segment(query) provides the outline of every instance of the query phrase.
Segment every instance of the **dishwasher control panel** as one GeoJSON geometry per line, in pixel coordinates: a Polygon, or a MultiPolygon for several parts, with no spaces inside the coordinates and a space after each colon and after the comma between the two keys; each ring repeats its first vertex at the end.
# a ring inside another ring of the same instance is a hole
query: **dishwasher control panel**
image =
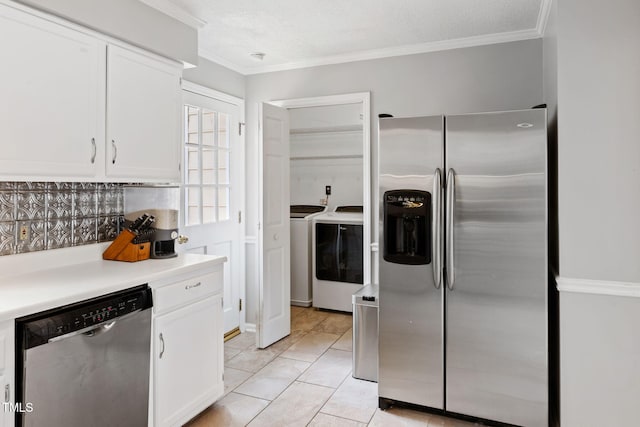
{"type": "Polygon", "coordinates": [[[69,334],[78,333],[90,334],[92,329],[114,321],[118,318],[131,313],[151,307],[152,303],[151,291],[146,284],[138,287],[69,305],[30,316],[17,320],[23,325],[23,334],[22,338],[26,349],[43,344],[69,334]]]}

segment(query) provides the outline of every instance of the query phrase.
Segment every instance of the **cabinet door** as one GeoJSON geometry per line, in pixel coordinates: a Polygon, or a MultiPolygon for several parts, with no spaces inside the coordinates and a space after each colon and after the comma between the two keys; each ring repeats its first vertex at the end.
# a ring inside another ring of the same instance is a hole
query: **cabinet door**
{"type": "Polygon", "coordinates": [[[103,159],[104,131],[104,102],[105,44],[86,35],[0,4],[0,49],[3,65],[0,70],[0,115],[2,122],[0,129],[0,176],[14,180],[18,178],[37,179],[55,179],[59,177],[93,177],[103,159]]]}
{"type": "Polygon", "coordinates": [[[180,178],[180,141],[179,134],[181,97],[180,88],[180,68],[165,61],[114,46],[109,44],[107,63],[107,146],[106,168],[108,177],[127,178],[133,181],[155,180],[177,182],[180,178]]]}
{"type": "Polygon", "coordinates": [[[185,422],[210,405],[223,394],[224,389],[222,380],[223,358],[222,304],[221,296],[212,296],[196,303],[155,318],[154,408],[155,412],[155,426],[177,425],[185,422]]]}
{"type": "Polygon", "coordinates": [[[15,413],[12,409],[12,405],[15,400],[15,392],[14,379],[15,375],[14,360],[14,325],[13,321],[8,321],[0,324],[0,418],[0,427],[10,427],[14,425],[15,413]]]}

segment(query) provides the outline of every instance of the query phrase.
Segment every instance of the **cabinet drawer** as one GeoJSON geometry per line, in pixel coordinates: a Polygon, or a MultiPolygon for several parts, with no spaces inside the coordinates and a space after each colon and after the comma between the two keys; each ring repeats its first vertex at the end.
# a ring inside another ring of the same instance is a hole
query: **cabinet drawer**
{"type": "Polygon", "coordinates": [[[221,270],[214,273],[198,276],[156,289],[154,297],[155,313],[163,312],[172,308],[200,300],[204,296],[222,292],[223,282],[223,275],[221,270]]]}

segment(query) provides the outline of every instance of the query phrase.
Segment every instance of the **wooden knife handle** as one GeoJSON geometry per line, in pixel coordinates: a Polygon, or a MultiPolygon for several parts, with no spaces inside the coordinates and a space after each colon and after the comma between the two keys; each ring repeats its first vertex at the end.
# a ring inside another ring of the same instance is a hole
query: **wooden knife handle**
{"type": "Polygon", "coordinates": [[[126,229],[121,232],[111,244],[104,252],[102,257],[106,260],[115,260],[116,258],[127,246],[136,236],[136,234],[130,230],[126,229]]]}

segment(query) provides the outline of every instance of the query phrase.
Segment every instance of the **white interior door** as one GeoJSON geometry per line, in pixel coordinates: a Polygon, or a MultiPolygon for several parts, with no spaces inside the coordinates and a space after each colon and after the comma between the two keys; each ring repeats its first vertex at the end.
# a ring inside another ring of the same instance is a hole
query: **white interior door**
{"type": "Polygon", "coordinates": [[[184,148],[182,206],[182,233],[188,237],[188,242],[180,247],[179,251],[226,256],[228,260],[224,267],[223,317],[225,334],[240,326],[241,289],[244,281],[243,226],[241,222],[244,196],[244,155],[239,123],[243,110],[242,102],[235,104],[214,98],[209,89],[206,95],[185,90],[183,94],[184,108],[184,148]]]}
{"type": "Polygon", "coordinates": [[[259,295],[257,337],[257,347],[264,348],[290,334],[290,257],[289,192],[290,188],[289,167],[289,115],[288,110],[263,103],[261,104],[260,121],[259,175],[262,181],[259,190],[259,295]]]}

